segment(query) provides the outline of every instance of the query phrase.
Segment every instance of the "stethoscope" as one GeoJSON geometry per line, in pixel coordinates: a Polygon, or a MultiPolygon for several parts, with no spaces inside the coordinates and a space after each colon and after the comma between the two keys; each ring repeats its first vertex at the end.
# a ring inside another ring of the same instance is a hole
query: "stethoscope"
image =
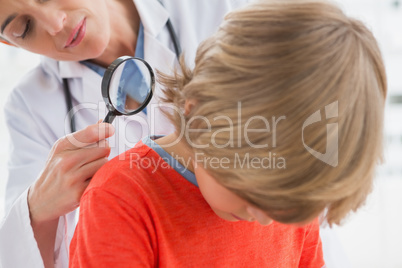
{"type": "MultiPolygon", "coordinates": [[[[63,78],[63,86],[65,97],[67,108],[67,113],[69,117],[70,125],[70,129],[72,133],[76,131],[76,125],[73,112],[72,111],[73,108],[72,101],[71,93],[68,81],[68,78],[63,78]]],[[[168,29],[174,48],[177,60],[178,58],[178,61],[182,51],[182,50],[177,36],[170,19],[168,18],[166,25],[168,29]]],[[[159,3],[163,5],[163,4],[162,0],[158,0],[159,3]]]]}

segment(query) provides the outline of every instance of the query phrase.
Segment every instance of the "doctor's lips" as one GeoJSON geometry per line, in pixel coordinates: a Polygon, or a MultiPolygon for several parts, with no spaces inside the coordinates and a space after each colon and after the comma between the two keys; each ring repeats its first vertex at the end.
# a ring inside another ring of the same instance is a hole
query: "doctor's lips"
{"type": "Polygon", "coordinates": [[[66,43],[65,48],[71,48],[76,46],[80,44],[80,43],[83,39],[85,35],[86,27],[86,18],[83,19],[83,20],[79,22],[70,35],[66,43]]]}

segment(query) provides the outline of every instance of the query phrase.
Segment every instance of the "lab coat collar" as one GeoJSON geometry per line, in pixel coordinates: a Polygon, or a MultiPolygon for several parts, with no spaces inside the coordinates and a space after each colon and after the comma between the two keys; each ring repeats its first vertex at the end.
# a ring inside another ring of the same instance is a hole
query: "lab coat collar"
{"type": "Polygon", "coordinates": [[[74,61],[59,61],[59,73],[61,78],[73,78],[82,77],[82,75],[84,72],[85,66],[82,64],[78,62],[74,61]]]}
{"type": "Polygon", "coordinates": [[[145,29],[147,29],[148,33],[155,38],[162,30],[166,24],[169,18],[169,14],[165,8],[156,0],[133,0],[145,29]]]}
{"type": "MultiPolygon", "coordinates": [[[[78,62],[70,61],[57,61],[53,59],[43,56],[41,56],[41,65],[43,66],[43,70],[53,76],[57,77],[62,84],[62,78],[75,78],[68,83],[75,83],[75,86],[70,86],[70,92],[72,96],[73,100],[79,100],[83,103],[96,103],[100,100],[102,100],[101,93],[101,77],[96,73],[87,67],[82,64],[78,62]]],[[[49,90],[58,90],[58,88],[53,88],[49,90]]]]}
{"type": "Polygon", "coordinates": [[[84,70],[86,67],[78,62],[72,61],[59,61],[43,56],[40,57],[41,64],[44,68],[43,69],[49,73],[53,72],[58,77],[60,77],[60,80],[64,78],[73,78],[82,77],[84,72],[84,70]]]}

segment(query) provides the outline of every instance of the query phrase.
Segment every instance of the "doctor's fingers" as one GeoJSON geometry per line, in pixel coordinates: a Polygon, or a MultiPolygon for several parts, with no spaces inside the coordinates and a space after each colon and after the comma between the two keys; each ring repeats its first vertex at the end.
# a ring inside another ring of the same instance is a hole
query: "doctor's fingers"
{"type": "Polygon", "coordinates": [[[66,150],[72,150],[90,146],[113,135],[115,130],[112,124],[105,123],[98,124],[94,124],[87,127],[86,128],[71,134],[59,139],[53,146],[52,150],[52,154],[66,150]]]}
{"type": "Polygon", "coordinates": [[[84,165],[80,163],[72,168],[68,168],[71,163],[65,164],[71,159],[63,158],[59,154],[50,160],[46,168],[39,178],[30,188],[28,195],[29,208],[32,221],[38,222],[42,222],[54,219],[60,216],[72,211],[78,206],[82,194],[85,190],[95,172],[108,161],[106,158],[100,158],[84,165]]]}
{"type": "Polygon", "coordinates": [[[104,140],[96,143],[95,146],[81,148],[73,150],[66,150],[59,153],[55,153],[52,158],[56,158],[60,159],[62,163],[61,167],[64,174],[72,170],[78,170],[83,166],[102,158],[107,159],[110,153],[111,148],[109,146],[108,142],[104,140]]]}

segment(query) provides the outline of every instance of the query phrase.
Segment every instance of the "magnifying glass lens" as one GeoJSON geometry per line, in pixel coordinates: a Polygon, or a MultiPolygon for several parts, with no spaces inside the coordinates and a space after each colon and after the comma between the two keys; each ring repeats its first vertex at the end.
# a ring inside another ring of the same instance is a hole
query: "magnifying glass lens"
{"type": "Polygon", "coordinates": [[[112,122],[115,115],[132,115],[144,110],[152,97],[152,93],[154,86],[154,75],[151,67],[144,60],[131,57],[120,57],[111,64],[106,71],[102,81],[102,94],[109,110],[109,115],[105,118],[105,122],[112,122]]]}

